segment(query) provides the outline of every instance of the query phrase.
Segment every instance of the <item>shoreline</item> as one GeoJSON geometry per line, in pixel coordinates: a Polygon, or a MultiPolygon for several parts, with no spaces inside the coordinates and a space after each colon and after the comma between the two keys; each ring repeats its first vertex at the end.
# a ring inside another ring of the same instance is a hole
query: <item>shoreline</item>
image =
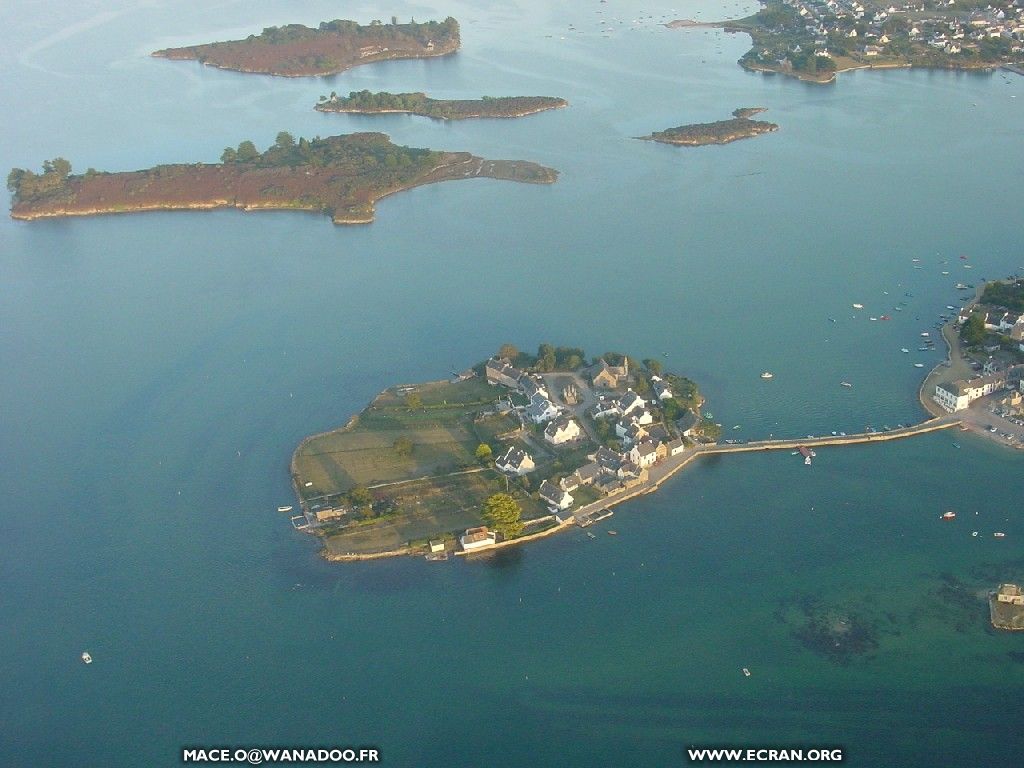
{"type": "MultiPolygon", "coordinates": [[[[653,465],[652,470],[659,470],[657,477],[637,486],[597,500],[581,507],[573,512],[573,517],[542,531],[499,542],[487,547],[469,552],[457,550],[452,553],[456,556],[466,556],[489,553],[496,550],[528,543],[576,527],[575,516],[611,508],[658,491],[663,485],[700,457],[733,453],[768,452],[780,450],[792,450],[799,446],[841,446],[889,442],[961,426],[962,422],[952,414],[944,414],[939,417],[930,418],[909,427],[882,432],[864,433],[842,436],[829,436],[810,438],[776,439],[739,444],[719,444],[699,445],[689,449],[674,462],[653,465]]],[[[326,547],[321,548],[320,555],[329,562],[349,562],[403,556],[421,556],[425,554],[424,549],[414,549],[406,545],[397,549],[374,553],[334,555],[327,552],[326,547]]],[[[302,502],[293,475],[293,485],[301,508],[302,502]]]]}
{"type": "Polygon", "coordinates": [[[314,107],[316,111],[326,114],[334,113],[343,114],[363,114],[367,115],[384,114],[407,114],[440,121],[471,119],[513,119],[556,109],[566,108],[570,105],[565,101],[564,103],[538,107],[507,114],[487,114],[479,113],[465,114],[452,117],[446,117],[433,115],[423,112],[410,109],[379,109],[353,108],[326,108],[319,104],[314,107]]]}

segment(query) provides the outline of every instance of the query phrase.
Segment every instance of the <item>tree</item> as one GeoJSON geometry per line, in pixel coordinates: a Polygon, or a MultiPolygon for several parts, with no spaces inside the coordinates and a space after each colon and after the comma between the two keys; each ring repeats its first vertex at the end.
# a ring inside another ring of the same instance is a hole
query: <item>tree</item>
{"type": "Polygon", "coordinates": [[[357,485],[348,491],[347,496],[350,503],[356,507],[362,507],[372,505],[373,498],[369,489],[361,485],[357,485]]]}
{"type": "Polygon", "coordinates": [[[225,164],[235,163],[237,160],[237,153],[235,149],[231,147],[226,147],[223,152],[221,156],[221,162],[225,164]]]}
{"type": "Polygon", "coordinates": [[[483,463],[489,461],[492,456],[492,449],[487,443],[480,443],[475,451],[475,456],[477,460],[483,463]]]}
{"type": "Polygon", "coordinates": [[[963,325],[961,329],[961,338],[966,345],[971,346],[980,344],[984,341],[985,335],[985,326],[983,317],[978,313],[974,313],[963,325]]]}
{"type": "Polygon", "coordinates": [[[70,175],[72,166],[70,162],[61,157],[57,157],[52,162],[52,168],[62,179],[66,179],[70,175]]]}
{"type": "Polygon", "coordinates": [[[661,361],[654,359],[643,359],[643,364],[652,375],[662,376],[663,368],[661,361]]]}
{"type": "Polygon", "coordinates": [[[20,168],[13,168],[10,172],[7,178],[7,187],[10,192],[17,193],[22,178],[29,172],[20,168]]]}
{"type": "Polygon", "coordinates": [[[261,155],[251,140],[243,140],[238,146],[236,154],[237,162],[249,163],[260,159],[261,155]]]}
{"type": "Polygon", "coordinates": [[[408,437],[400,436],[393,443],[393,448],[398,456],[405,458],[411,456],[414,446],[412,442],[408,437]]]}
{"type": "Polygon", "coordinates": [[[521,520],[522,510],[517,501],[510,495],[506,493],[498,493],[490,496],[486,501],[484,505],[482,516],[491,528],[502,535],[504,539],[513,538],[521,534],[524,526],[521,520]]]}
{"type": "Polygon", "coordinates": [[[274,144],[280,149],[287,150],[294,148],[296,142],[292,134],[286,131],[282,131],[278,133],[274,144]]]}
{"type": "Polygon", "coordinates": [[[422,398],[417,392],[411,392],[405,395],[404,401],[409,410],[421,408],[423,404],[422,402],[422,398]]]}
{"type": "Polygon", "coordinates": [[[505,343],[499,349],[498,356],[512,361],[518,356],[519,352],[518,348],[510,343],[505,343]]]}
{"type": "Polygon", "coordinates": [[[549,344],[540,344],[538,349],[536,366],[538,370],[545,372],[549,372],[554,370],[556,366],[556,353],[554,347],[549,344]]]}

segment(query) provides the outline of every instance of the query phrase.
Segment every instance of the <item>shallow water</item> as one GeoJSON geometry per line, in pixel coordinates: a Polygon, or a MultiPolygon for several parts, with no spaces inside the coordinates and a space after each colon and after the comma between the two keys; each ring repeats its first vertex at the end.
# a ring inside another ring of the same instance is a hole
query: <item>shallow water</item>
{"type": "Polygon", "coordinates": [[[831,88],[745,73],[734,64],[749,41],[712,30],[666,30],[641,17],[712,19],[751,11],[713,3],[629,6],[591,2],[396,6],[400,18],[459,17],[465,48],[443,61],[385,63],[314,81],[250,77],[146,57],[155,48],[242,35],[270,24],[384,14],[371,4],[306,3],[299,15],[285,2],[39,4],[31,10],[0,9],[6,30],[0,165],[31,167],[60,153],[78,168],[127,169],[174,161],[213,160],[244,137],[266,146],[282,128],[300,136],[380,129],[401,143],[541,162],[563,172],[551,188],[483,180],[427,186],[381,201],[376,224],[342,229],[311,213],[169,213],[0,225],[0,400],[3,404],[0,629],[0,762],[9,765],[177,765],[183,744],[377,744],[388,765],[676,765],[686,743],[842,744],[849,765],[1000,765],[1019,754],[1002,727],[1020,713],[1022,638],[988,632],[985,601],[955,605],[939,597],[943,573],[968,582],[1023,575],[1020,458],[973,437],[938,434],[886,445],[821,450],[811,469],[790,455],[722,456],[693,466],[654,495],[615,510],[616,538],[568,533],[483,562],[326,564],[274,507],[291,501],[286,462],[301,436],[342,423],[387,384],[438,377],[483,358],[507,340],[529,349],[544,341],[651,356],[700,381],[714,415],[743,438],[848,431],[921,419],[914,360],[933,365],[940,353],[903,353],[958,294],[951,286],[1018,270],[1023,78],[938,72],[848,72],[831,88]],[[462,97],[524,93],[564,96],[572,107],[513,121],[442,123],[406,116],[321,115],[310,109],[321,93],[368,88],[462,97]],[[878,648],[839,665],[799,642],[800,606],[815,602],[860,615],[878,629],[878,648]],[[781,130],[743,143],[690,150],[630,140],[671,125],[724,118],[737,106],[764,105],[781,130]],[[626,21],[605,39],[595,11],[626,21]],[[946,507],[961,512],[954,524],[936,521],[946,507]],[[960,274],[959,254],[970,254],[974,269],[960,274]]]}

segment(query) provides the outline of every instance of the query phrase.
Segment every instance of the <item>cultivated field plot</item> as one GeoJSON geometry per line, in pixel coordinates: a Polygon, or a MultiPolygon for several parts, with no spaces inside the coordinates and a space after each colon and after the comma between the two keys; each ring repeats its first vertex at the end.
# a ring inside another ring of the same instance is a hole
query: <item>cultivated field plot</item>
{"type": "Polygon", "coordinates": [[[357,485],[373,486],[436,475],[445,475],[476,465],[474,453],[479,441],[473,422],[474,415],[498,398],[500,392],[481,381],[476,379],[454,384],[443,382],[392,389],[380,395],[351,426],[313,437],[302,444],[295,455],[295,468],[299,486],[305,498],[344,492],[357,485]],[[398,440],[408,440],[412,450],[403,451],[395,445],[398,440]]]}
{"type": "MultiPolygon", "coordinates": [[[[325,546],[329,554],[363,554],[396,549],[408,543],[438,536],[440,532],[460,532],[466,528],[481,524],[480,511],[486,498],[493,493],[505,490],[505,480],[491,468],[457,475],[416,481],[387,489],[388,496],[398,504],[397,513],[384,519],[365,524],[351,525],[338,532],[325,536],[325,546]]],[[[523,508],[523,519],[529,519],[547,514],[539,503],[513,488],[514,493],[523,508]]]]}

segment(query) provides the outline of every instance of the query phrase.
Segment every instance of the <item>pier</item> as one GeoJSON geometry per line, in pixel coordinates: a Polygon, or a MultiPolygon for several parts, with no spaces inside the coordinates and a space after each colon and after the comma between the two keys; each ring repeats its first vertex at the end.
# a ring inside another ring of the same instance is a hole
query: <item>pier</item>
{"type": "Polygon", "coordinates": [[[575,519],[591,520],[614,506],[654,491],[678,472],[701,456],[732,453],[799,449],[801,447],[809,448],[888,442],[947,429],[961,425],[961,419],[954,415],[944,415],[908,427],[843,435],[832,435],[816,437],[771,439],[729,444],[697,445],[676,456],[665,459],[650,468],[647,482],[634,487],[610,494],[578,509],[574,514],[575,519]]]}

